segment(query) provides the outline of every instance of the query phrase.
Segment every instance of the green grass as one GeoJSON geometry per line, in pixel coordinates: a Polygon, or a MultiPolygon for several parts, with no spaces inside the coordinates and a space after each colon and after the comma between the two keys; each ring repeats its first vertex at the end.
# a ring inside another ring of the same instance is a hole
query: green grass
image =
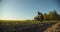
{"type": "Polygon", "coordinates": [[[54,22],[58,22],[56,21],[42,21],[44,22],[36,21],[29,21],[23,20],[25,21],[19,20],[0,20],[1,25],[12,26],[18,26],[19,25],[20,26],[31,25],[39,24],[44,23],[54,22]]]}
{"type": "Polygon", "coordinates": [[[27,20],[21,21],[21,20],[0,20],[0,27],[2,29],[3,32],[6,32],[9,31],[9,32],[14,32],[14,31],[16,32],[21,30],[21,31],[24,31],[25,32],[25,30],[28,31],[27,29],[27,27],[29,27],[29,31],[31,31],[34,30],[35,31],[34,29],[38,27],[38,25],[39,25],[43,23],[44,24],[45,23],[46,24],[46,23],[50,23],[50,22],[56,22],[56,21],[43,21],[43,22],[40,22],[40,21],[32,21],[32,20],[29,20],[27,21],[27,20]],[[34,27],[34,29],[30,27],[34,27]],[[22,28],[22,30],[21,29],[22,28]],[[23,29],[24,28],[24,29],[23,29]],[[32,29],[32,30],[31,29],[32,29]]]}
{"type": "Polygon", "coordinates": [[[23,21],[17,20],[19,21],[15,20],[0,20],[1,25],[8,26],[21,26],[30,25],[39,24],[39,21],[23,21]]]}

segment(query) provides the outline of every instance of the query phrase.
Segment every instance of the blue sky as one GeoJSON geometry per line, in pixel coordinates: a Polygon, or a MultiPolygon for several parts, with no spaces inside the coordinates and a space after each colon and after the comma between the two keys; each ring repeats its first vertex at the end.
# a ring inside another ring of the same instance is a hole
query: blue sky
{"type": "Polygon", "coordinates": [[[44,13],[48,13],[50,11],[55,10],[53,9],[57,10],[58,14],[60,11],[60,0],[4,0],[0,1],[0,3],[1,4],[0,7],[1,7],[0,11],[1,13],[0,14],[0,18],[3,19],[32,19],[36,16],[38,11],[39,11],[44,14],[44,13]]]}

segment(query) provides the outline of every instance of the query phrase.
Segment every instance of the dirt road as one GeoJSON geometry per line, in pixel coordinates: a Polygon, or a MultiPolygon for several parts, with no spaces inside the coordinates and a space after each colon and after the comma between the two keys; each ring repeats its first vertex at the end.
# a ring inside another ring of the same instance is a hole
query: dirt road
{"type": "Polygon", "coordinates": [[[59,22],[49,28],[44,31],[45,32],[60,32],[60,20],[59,22]]]}

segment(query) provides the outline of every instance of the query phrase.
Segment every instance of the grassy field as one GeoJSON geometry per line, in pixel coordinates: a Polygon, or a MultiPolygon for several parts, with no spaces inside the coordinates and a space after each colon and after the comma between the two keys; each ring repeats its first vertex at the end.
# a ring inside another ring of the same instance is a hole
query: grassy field
{"type": "Polygon", "coordinates": [[[14,20],[0,20],[1,25],[8,25],[6,26],[13,25],[28,25],[39,24],[41,22],[37,21],[26,21],[14,20]]]}
{"type": "MultiPolygon", "coordinates": [[[[37,21],[27,20],[21,21],[23,20],[0,20],[0,27],[1,31],[0,32],[12,32],[16,30],[19,31],[21,29],[25,29],[25,28],[33,26],[34,27],[35,25],[39,25],[43,23],[51,23],[49,22],[54,23],[58,21],[42,21],[44,22],[37,21]]],[[[42,24],[42,26],[43,26],[43,25],[42,24]]],[[[36,28],[34,28],[34,29],[35,29],[36,28]]]]}
{"type": "Polygon", "coordinates": [[[55,22],[58,22],[56,21],[42,21],[44,22],[36,21],[31,21],[27,20],[29,21],[23,20],[25,21],[19,20],[0,20],[0,24],[3,25],[10,26],[21,25],[22,26],[27,25],[31,25],[43,23],[55,22]]]}

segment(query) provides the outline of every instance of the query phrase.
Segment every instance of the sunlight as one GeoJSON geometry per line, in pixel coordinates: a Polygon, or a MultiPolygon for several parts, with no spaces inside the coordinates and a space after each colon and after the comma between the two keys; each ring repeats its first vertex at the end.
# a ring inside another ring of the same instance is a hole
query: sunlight
{"type": "Polygon", "coordinates": [[[10,19],[6,18],[1,18],[0,20],[27,20],[25,19],[16,19],[8,18],[10,19]]]}

